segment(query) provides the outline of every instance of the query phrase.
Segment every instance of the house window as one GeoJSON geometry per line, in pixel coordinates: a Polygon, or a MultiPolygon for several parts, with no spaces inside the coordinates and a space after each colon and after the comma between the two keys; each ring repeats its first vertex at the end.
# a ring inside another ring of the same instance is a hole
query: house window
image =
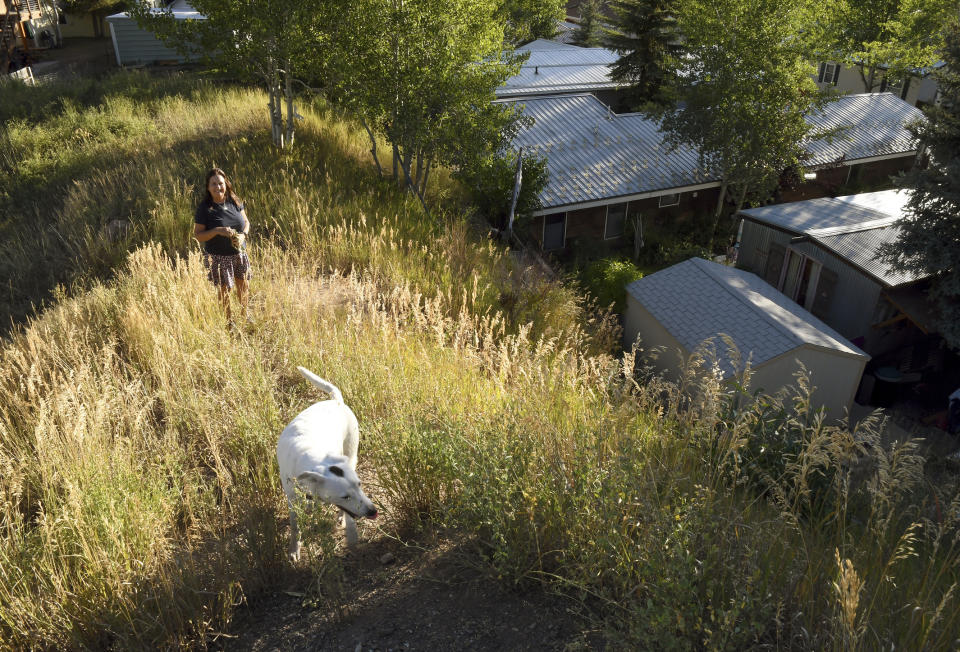
{"type": "Polygon", "coordinates": [[[547,214],[543,218],[543,230],[542,247],[546,251],[564,248],[565,240],[566,212],[547,214]]]}
{"type": "Polygon", "coordinates": [[[831,62],[824,62],[820,64],[818,76],[818,83],[827,83],[836,86],[838,82],[841,65],[840,64],[831,62]]]}
{"type": "Polygon", "coordinates": [[[672,206],[675,206],[679,204],[680,194],[678,193],[672,193],[674,194],[662,195],[659,198],[659,206],[660,208],[672,206]]]}
{"type": "Polygon", "coordinates": [[[625,225],[625,220],[627,209],[627,202],[609,205],[608,204],[607,209],[604,232],[604,239],[611,239],[620,237],[624,235],[625,225]]]}
{"type": "Polygon", "coordinates": [[[902,78],[892,77],[884,77],[881,83],[880,92],[889,92],[899,96],[901,96],[904,89],[904,83],[902,78]]]}

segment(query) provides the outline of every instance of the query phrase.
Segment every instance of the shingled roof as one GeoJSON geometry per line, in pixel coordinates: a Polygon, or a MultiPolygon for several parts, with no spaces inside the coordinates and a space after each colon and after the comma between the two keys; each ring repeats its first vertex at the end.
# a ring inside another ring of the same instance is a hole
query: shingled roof
{"type": "Polygon", "coordinates": [[[721,334],[731,338],[744,363],[749,357],[755,367],[804,345],[849,356],[867,358],[866,354],[833,329],[752,273],[697,258],[692,258],[628,284],[627,291],[689,352],[696,350],[706,340],[714,340],[720,370],[725,378],[743,370],[736,367],[724,342],[718,339],[721,334]]]}

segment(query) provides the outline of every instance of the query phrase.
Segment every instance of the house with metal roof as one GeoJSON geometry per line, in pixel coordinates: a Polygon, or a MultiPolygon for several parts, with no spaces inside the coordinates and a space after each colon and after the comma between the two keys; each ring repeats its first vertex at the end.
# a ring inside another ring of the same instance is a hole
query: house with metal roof
{"type": "MultiPolygon", "coordinates": [[[[106,17],[118,66],[131,66],[161,63],[183,63],[194,60],[196,57],[186,57],[161,41],[151,32],[141,28],[126,11],[106,17]]],[[[152,8],[151,13],[170,12],[176,20],[206,20],[205,16],[196,11],[186,0],[177,0],[165,8],[152,8]]]]}
{"type": "MultiPolygon", "coordinates": [[[[530,235],[546,250],[562,249],[573,239],[621,242],[629,222],[642,232],[645,223],[675,221],[712,213],[721,181],[718,173],[703,164],[697,151],[687,147],[669,148],[657,123],[638,113],[616,114],[590,93],[499,100],[524,106],[524,112],[535,121],[513,140],[513,147],[546,159],[550,180],[540,196],[542,208],[535,213],[530,235]]],[[[809,143],[810,163],[823,185],[814,187],[816,196],[830,193],[852,179],[886,180],[889,175],[913,164],[916,151],[906,125],[923,115],[889,93],[843,97],[808,119],[817,130],[831,131],[829,136],[809,143]],[[825,185],[832,175],[842,178],[835,186],[825,185]]]]}
{"type": "Polygon", "coordinates": [[[629,347],[639,340],[646,362],[669,378],[676,379],[681,373],[686,359],[706,345],[723,379],[735,378],[749,363],[752,373],[747,391],[772,394],[796,383],[796,374],[803,369],[810,373],[814,404],[825,408],[830,417],[842,418],[851,405],[869,356],[836,331],[753,273],[697,258],[693,258],[627,284],[627,307],[624,319],[625,344],[629,347]]]}
{"type": "MultiPolygon", "coordinates": [[[[929,67],[915,70],[904,78],[888,76],[882,67],[878,77],[879,91],[892,93],[912,106],[921,107],[934,104],[939,94],[938,83],[932,73],[946,64],[942,60],[929,67]]],[[[815,79],[820,88],[846,94],[863,92],[865,85],[858,68],[839,61],[820,61],[815,79]]]]}
{"type": "Polygon", "coordinates": [[[586,92],[595,94],[608,105],[615,105],[618,100],[616,92],[618,85],[609,78],[610,66],[620,57],[616,52],[600,47],[582,47],[553,40],[539,39],[515,49],[515,54],[529,54],[518,73],[504,82],[496,91],[497,98],[514,98],[586,92]]]}
{"type": "Polygon", "coordinates": [[[880,246],[897,240],[898,232],[896,222],[902,218],[910,194],[899,189],[832,198],[822,198],[741,210],[738,266],[759,275],[788,298],[803,306],[872,355],[880,355],[901,345],[906,334],[902,328],[907,321],[924,333],[930,332],[930,318],[923,291],[916,286],[922,278],[913,273],[898,270],[878,257],[880,246]]]}

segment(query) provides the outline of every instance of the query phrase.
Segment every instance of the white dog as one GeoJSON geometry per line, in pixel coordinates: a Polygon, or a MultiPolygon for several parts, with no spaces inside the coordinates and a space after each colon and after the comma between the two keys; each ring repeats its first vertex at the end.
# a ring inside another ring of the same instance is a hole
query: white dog
{"type": "Polygon", "coordinates": [[[348,546],[353,547],[358,539],[355,519],[360,517],[377,518],[377,509],[361,489],[355,470],[357,459],[359,436],[358,422],[352,410],[344,404],[340,390],[301,366],[297,368],[314,385],[331,395],[332,399],[315,403],[303,411],[289,423],[280,436],[277,447],[277,456],[282,485],[290,506],[291,538],[287,554],[291,561],[298,561],[300,549],[299,533],[294,506],[297,499],[296,487],[310,500],[317,499],[336,506],[342,510],[345,520],[345,530],[348,546]]]}

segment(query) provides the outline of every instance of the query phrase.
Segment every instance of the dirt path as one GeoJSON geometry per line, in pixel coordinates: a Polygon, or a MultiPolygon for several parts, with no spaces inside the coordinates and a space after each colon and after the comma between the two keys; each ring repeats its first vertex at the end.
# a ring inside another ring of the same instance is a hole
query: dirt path
{"type": "Polygon", "coordinates": [[[472,556],[460,546],[441,540],[419,548],[385,537],[361,543],[356,553],[342,559],[342,580],[324,579],[322,590],[310,589],[312,575],[308,569],[297,569],[274,594],[262,596],[238,612],[231,637],[220,641],[224,650],[320,650],[357,652],[410,650],[433,651],[488,650],[602,650],[599,634],[587,631],[584,623],[569,610],[571,603],[537,589],[524,593],[512,592],[466,563],[472,556]]]}

